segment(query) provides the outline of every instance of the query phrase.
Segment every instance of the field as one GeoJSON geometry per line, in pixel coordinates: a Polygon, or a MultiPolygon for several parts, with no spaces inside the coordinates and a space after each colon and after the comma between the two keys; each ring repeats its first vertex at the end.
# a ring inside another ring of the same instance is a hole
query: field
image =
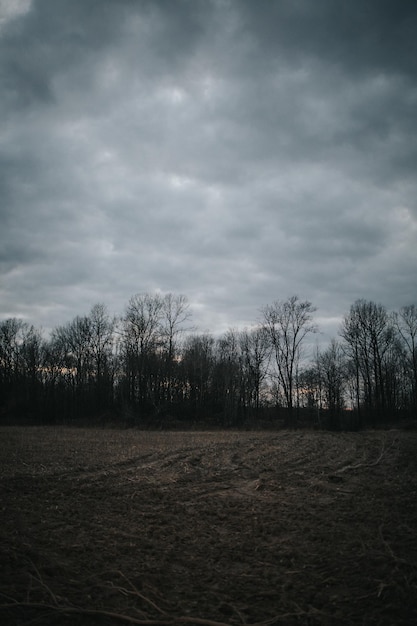
{"type": "Polygon", "coordinates": [[[150,432],[89,429],[6,427],[0,429],[0,623],[7,625],[182,625],[296,624],[315,625],[363,624],[388,625],[417,624],[417,432],[396,430],[338,434],[299,431],[263,432],[150,432]]]}

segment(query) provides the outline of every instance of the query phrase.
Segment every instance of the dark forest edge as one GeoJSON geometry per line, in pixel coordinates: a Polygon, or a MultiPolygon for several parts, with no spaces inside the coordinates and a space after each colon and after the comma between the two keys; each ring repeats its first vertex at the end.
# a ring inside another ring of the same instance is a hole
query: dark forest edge
{"type": "Polygon", "coordinates": [[[413,303],[393,312],[371,301],[357,300],[343,319],[338,336],[326,347],[307,355],[308,338],[319,330],[314,320],[315,306],[295,296],[263,307],[257,324],[242,330],[231,329],[218,338],[209,333],[199,333],[190,328],[191,314],[187,298],[182,295],[146,294],[133,295],[121,317],[112,318],[103,304],[95,304],[89,313],[54,329],[47,339],[40,330],[17,317],[0,321],[0,424],[54,424],[173,429],[257,428],[303,427],[347,430],[403,424],[414,426],[417,414],[417,308],[413,303]]]}

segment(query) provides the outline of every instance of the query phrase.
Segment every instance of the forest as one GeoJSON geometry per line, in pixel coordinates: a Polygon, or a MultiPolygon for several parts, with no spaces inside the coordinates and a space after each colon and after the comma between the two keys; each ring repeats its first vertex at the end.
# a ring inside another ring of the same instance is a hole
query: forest
{"type": "Polygon", "coordinates": [[[184,295],[143,293],[132,296],[121,316],[111,318],[104,303],[95,304],[88,315],[78,316],[44,336],[41,330],[21,319],[11,318],[0,321],[0,424],[77,424],[96,423],[153,428],[224,427],[304,426],[334,430],[355,430],[417,416],[417,307],[412,303],[390,313],[383,305],[367,300],[356,300],[343,318],[338,336],[325,347],[313,348],[312,336],[319,331],[314,316],[316,310],[312,303],[296,296],[274,302],[261,309],[259,321],[249,328],[229,330],[219,337],[193,329],[189,301],[184,295]]]}

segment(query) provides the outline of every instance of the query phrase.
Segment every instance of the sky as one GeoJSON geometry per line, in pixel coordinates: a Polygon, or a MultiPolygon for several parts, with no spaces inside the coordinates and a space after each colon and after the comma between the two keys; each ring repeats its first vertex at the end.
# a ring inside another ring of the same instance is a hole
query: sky
{"type": "Polygon", "coordinates": [[[417,302],[417,3],[413,0],[127,0],[0,0],[0,320],[16,316],[47,331],[89,312],[94,303],[105,303],[111,315],[122,315],[130,298],[137,293],[184,294],[189,300],[193,323],[202,332],[222,333],[228,329],[249,327],[260,320],[262,306],[297,295],[317,307],[315,318],[323,339],[337,335],[342,319],[355,300],[362,298],[382,304],[390,311],[417,302]]]}

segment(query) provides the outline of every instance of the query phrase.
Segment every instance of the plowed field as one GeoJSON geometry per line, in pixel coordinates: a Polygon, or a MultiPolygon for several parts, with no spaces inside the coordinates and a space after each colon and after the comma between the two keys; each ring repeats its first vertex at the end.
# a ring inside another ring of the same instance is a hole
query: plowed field
{"type": "Polygon", "coordinates": [[[326,624],[417,625],[417,432],[394,431],[332,434],[319,432],[152,432],[56,428],[0,428],[0,623],[7,625],[109,625],[126,624],[161,625],[326,624]]]}

